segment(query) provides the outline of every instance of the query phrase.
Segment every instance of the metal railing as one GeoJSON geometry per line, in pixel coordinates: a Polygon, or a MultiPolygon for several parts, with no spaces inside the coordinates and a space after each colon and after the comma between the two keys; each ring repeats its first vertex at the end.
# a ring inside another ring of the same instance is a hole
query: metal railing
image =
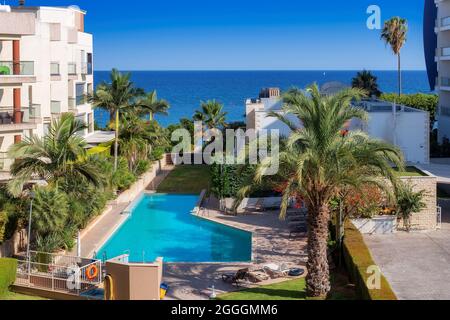
{"type": "Polygon", "coordinates": [[[12,61],[0,61],[0,75],[3,76],[9,76],[20,75],[33,76],[34,74],[34,62],[32,61],[21,61],[17,63],[15,63],[12,61]]]}
{"type": "Polygon", "coordinates": [[[39,289],[78,294],[91,289],[99,285],[103,280],[101,260],[87,259],[78,257],[31,251],[29,259],[19,260],[15,285],[30,287],[39,289]]]}
{"type": "MultiPolygon", "coordinates": [[[[22,115],[21,118],[21,123],[35,123],[41,116],[41,106],[37,104],[33,104],[30,106],[22,106],[20,109],[22,115]]],[[[14,117],[14,106],[0,106],[0,124],[15,124],[14,117]]]]}

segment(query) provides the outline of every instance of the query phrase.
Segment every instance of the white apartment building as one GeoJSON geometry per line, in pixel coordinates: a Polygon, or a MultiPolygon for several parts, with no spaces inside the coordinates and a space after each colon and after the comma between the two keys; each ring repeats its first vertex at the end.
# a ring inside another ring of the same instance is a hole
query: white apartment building
{"type": "Polygon", "coordinates": [[[62,113],[71,112],[87,124],[88,129],[81,133],[85,136],[94,132],[94,118],[91,106],[85,102],[85,94],[93,91],[93,36],[84,31],[84,22],[85,12],[74,6],[68,7],[12,7],[0,5],[0,173],[7,173],[13,160],[7,158],[8,147],[32,135],[43,136],[47,131],[52,119],[60,117],[62,113]]]}
{"type": "Polygon", "coordinates": [[[450,1],[446,0],[434,0],[437,7],[437,16],[435,28],[435,31],[437,35],[437,44],[435,60],[437,64],[437,76],[435,89],[439,95],[439,99],[438,122],[439,120],[438,137],[439,141],[442,142],[444,138],[450,139],[450,1]]]}
{"type": "MultiPolygon", "coordinates": [[[[361,130],[368,133],[372,137],[384,140],[398,146],[403,152],[407,161],[411,163],[429,164],[429,156],[430,122],[428,112],[400,105],[395,106],[391,103],[377,100],[365,100],[355,104],[370,113],[368,123],[364,123],[359,120],[355,119],[351,122],[349,130],[361,130]]],[[[259,98],[255,99],[248,99],[246,102],[246,117],[247,129],[264,130],[279,130],[281,136],[288,136],[291,129],[277,118],[268,116],[268,112],[272,111],[282,114],[282,101],[280,97],[280,90],[277,88],[270,88],[261,90],[259,98]]],[[[293,123],[300,127],[301,125],[296,117],[292,115],[287,115],[288,119],[293,123]]]]}

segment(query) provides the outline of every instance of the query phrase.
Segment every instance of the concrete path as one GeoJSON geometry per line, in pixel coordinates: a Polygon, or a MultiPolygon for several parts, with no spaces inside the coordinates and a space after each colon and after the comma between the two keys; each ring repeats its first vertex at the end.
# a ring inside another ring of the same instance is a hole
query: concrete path
{"type": "MultiPolygon", "coordinates": [[[[240,216],[227,216],[213,209],[209,209],[202,213],[203,217],[218,222],[253,232],[253,249],[254,263],[243,263],[189,264],[165,264],[163,281],[169,284],[170,288],[168,295],[168,299],[193,300],[208,299],[212,291],[210,287],[214,286],[218,294],[226,292],[235,291],[236,287],[223,282],[220,277],[224,273],[234,273],[241,268],[260,269],[264,264],[273,263],[280,264],[285,263],[289,267],[304,267],[307,258],[305,237],[298,237],[290,240],[287,222],[279,220],[277,212],[240,216]]],[[[290,278],[271,280],[257,284],[262,285],[286,280],[290,278]]],[[[252,287],[256,285],[246,282],[242,287],[252,287]]]]}
{"type": "Polygon", "coordinates": [[[440,204],[443,208],[443,226],[441,230],[416,233],[408,233],[400,232],[390,235],[368,235],[364,237],[366,243],[369,247],[375,261],[378,265],[392,287],[398,298],[404,300],[416,299],[423,300],[446,300],[450,298],[450,201],[446,200],[440,200],[440,204]]]}

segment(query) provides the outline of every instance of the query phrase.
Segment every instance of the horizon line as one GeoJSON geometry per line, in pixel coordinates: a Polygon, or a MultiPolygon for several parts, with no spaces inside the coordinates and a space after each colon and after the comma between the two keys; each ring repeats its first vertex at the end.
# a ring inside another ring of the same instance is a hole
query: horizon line
{"type": "MultiPolygon", "coordinates": [[[[376,72],[383,71],[389,71],[398,72],[398,69],[122,69],[114,67],[110,69],[99,69],[93,71],[102,72],[108,72],[114,69],[130,72],[219,72],[217,71],[224,72],[268,72],[266,71],[275,72],[289,72],[308,71],[331,72],[349,71],[356,72],[362,71],[364,70],[376,72]]],[[[405,69],[401,72],[408,71],[417,71],[426,72],[426,69],[405,69]]]]}

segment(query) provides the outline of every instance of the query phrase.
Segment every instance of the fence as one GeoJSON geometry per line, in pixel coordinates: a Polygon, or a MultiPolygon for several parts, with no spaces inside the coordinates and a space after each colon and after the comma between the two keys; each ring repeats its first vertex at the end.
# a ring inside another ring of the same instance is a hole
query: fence
{"type": "Polygon", "coordinates": [[[92,289],[101,283],[103,279],[101,261],[94,259],[88,259],[71,256],[53,254],[31,251],[29,259],[19,260],[17,269],[16,286],[30,287],[38,289],[68,293],[73,294],[78,294],[92,289]]]}

